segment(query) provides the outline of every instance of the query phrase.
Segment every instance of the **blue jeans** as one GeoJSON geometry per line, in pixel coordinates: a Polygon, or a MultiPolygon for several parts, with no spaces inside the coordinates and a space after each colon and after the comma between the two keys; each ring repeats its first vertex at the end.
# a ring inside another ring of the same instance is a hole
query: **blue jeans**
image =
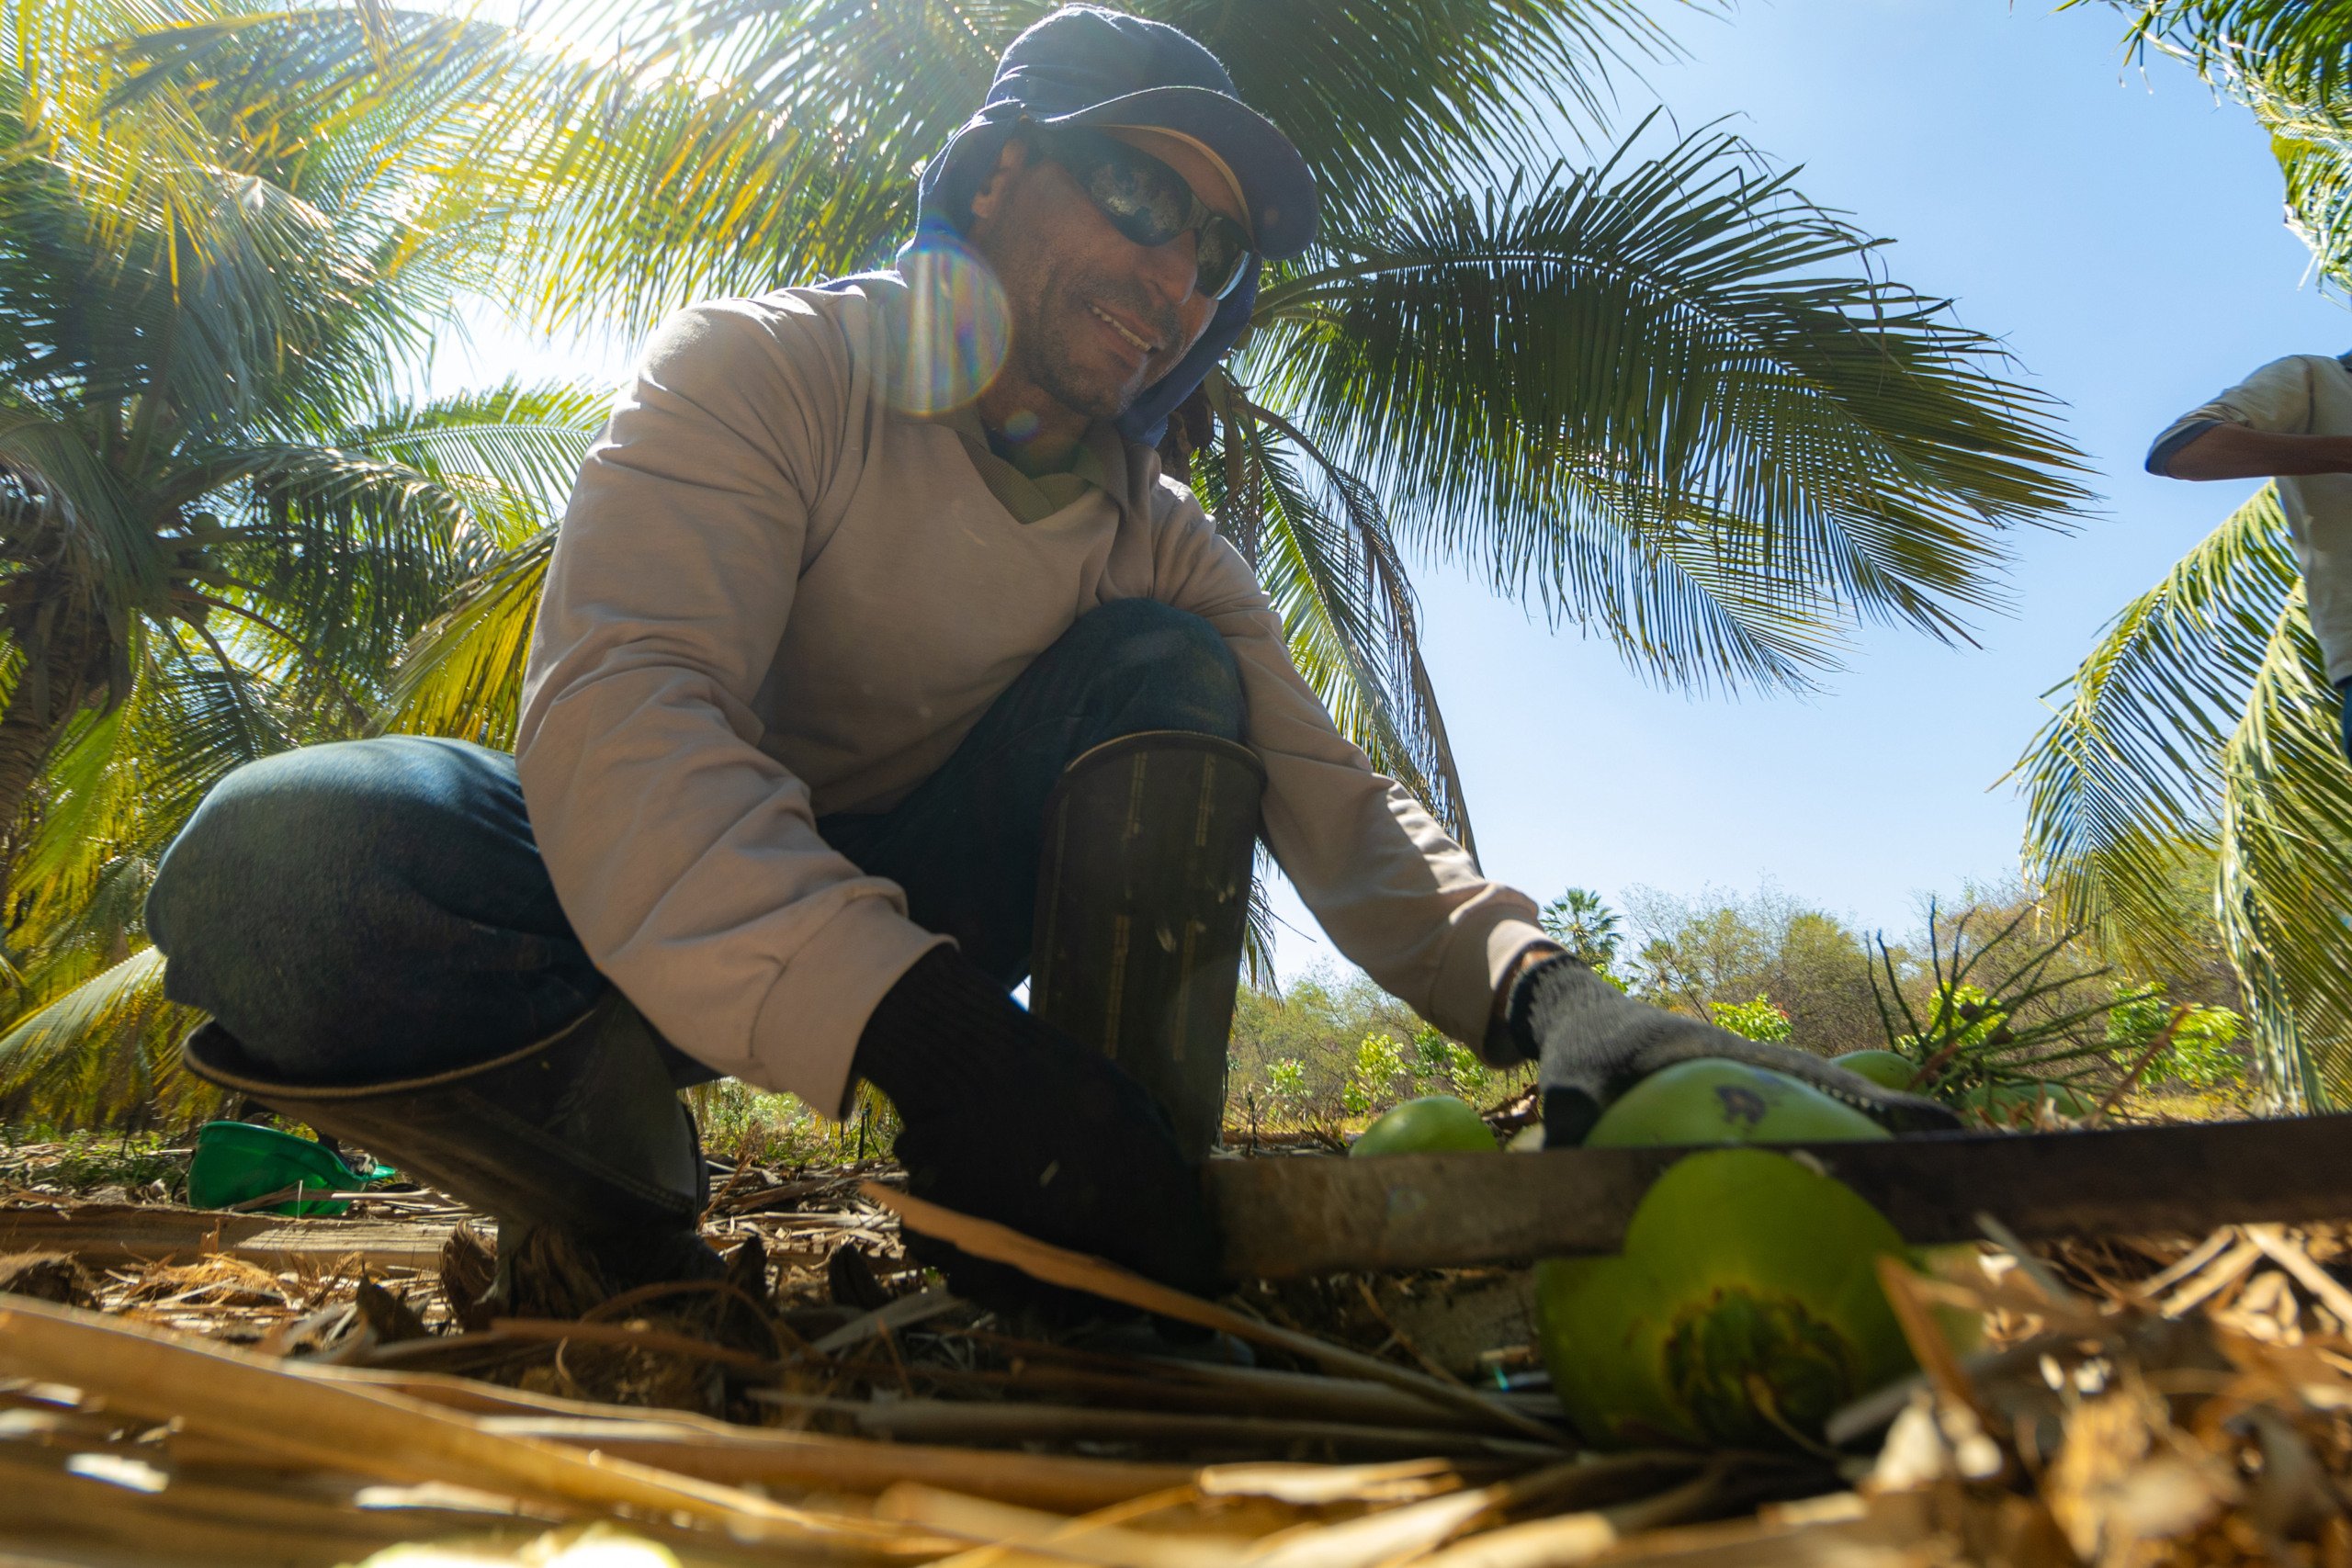
{"type": "MultiPolygon", "coordinates": [[[[311,747],[254,761],[232,773],[206,799],[164,858],[147,904],[148,932],[166,956],[166,995],[213,1014],[259,1061],[296,1081],[363,1083],[465,1066],[521,1047],[585,1013],[608,987],[572,932],[537,852],[511,756],[454,739],[395,736],[311,747]]],[[[1124,600],[1086,613],[1000,696],[944,764],[889,812],[821,817],[818,831],[862,870],[899,883],[915,921],[957,939],[965,953],[1009,988],[1028,973],[1044,805],[1066,765],[1087,749],[1127,734],[1175,728],[1240,739],[1244,710],[1234,659],[1207,622],[1152,600],[1124,600]]]]}

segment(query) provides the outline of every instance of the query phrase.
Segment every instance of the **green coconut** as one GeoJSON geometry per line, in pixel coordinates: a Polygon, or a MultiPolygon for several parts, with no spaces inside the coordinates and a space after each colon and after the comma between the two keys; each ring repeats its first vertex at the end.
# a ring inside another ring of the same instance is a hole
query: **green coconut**
{"type": "Polygon", "coordinates": [[[1896,1052],[1885,1049],[1872,1049],[1848,1053],[1832,1058],[1833,1064],[1882,1087],[1898,1090],[1911,1090],[1917,1078],[1919,1065],[1896,1052]]]}
{"type": "Polygon", "coordinates": [[[1364,1156],[1446,1152],[1498,1152],[1499,1147],[1493,1133],[1473,1107],[1456,1097],[1439,1095],[1418,1098],[1399,1104],[1378,1117],[1351,1145],[1351,1156],[1364,1156]]]}
{"type": "Polygon", "coordinates": [[[1723,1149],[1682,1158],[1655,1182],[1632,1218],[1621,1256],[1544,1260],[1536,1269],[1538,1319],[1543,1351],[1564,1409],[1589,1443],[1611,1449],[1667,1441],[1743,1448],[1801,1448],[1818,1441],[1828,1416],[1855,1398],[1914,1370],[1910,1352],[1876,1278],[1879,1256],[1907,1257],[1903,1240],[1884,1218],[1846,1186],[1788,1156],[1759,1149],[1723,1149]]]}
{"type": "Polygon", "coordinates": [[[1724,1059],[1705,1058],[1678,1064],[1645,1077],[1607,1109],[1584,1141],[1589,1147],[1883,1140],[1893,1134],[1869,1116],[1786,1075],[1724,1059]]]}

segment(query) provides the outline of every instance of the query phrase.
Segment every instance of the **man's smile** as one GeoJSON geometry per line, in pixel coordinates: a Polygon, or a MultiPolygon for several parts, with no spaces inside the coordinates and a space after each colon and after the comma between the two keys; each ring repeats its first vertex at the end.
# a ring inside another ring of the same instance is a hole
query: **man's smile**
{"type": "Polygon", "coordinates": [[[1089,302],[1087,307],[1091,313],[1128,343],[1147,355],[1158,353],[1162,345],[1159,342],[1148,338],[1099,306],[1089,302]]]}

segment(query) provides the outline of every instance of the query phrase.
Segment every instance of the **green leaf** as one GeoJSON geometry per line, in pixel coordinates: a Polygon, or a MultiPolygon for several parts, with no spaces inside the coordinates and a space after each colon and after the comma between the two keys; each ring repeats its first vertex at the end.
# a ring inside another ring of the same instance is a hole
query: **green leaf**
{"type": "Polygon", "coordinates": [[[163,955],[150,947],[133,954],[18,1021],[0,1037],[0,1111],[20,1114],[28,1111],[72,1123],[120,1124],[163,1097],[173,1095],[199,1102],[215,1097],[205,1086],[189,1079],[178,1069],[178,1043],[198,1015],[166,1001],[162,993],[163,955]]]}
{"type": "Polygon", "coordinates": [[[2210,886],[2223,789],[2218,753],[2243,718],[2278,625],[2300,581],[2300,568],[2275,491],[2267,486],[2118,615],[2056,696],[2052,715],[2011,771],[2027,802],[2026,871],[2049,892],[2059,921],[2092,930],[2103,946],[2142,972],[2155,972],[2189,940],[2175,887],[2184,866],[2201,868],[2210,886]]]}
{"type": "Polygon", "coordinates": [[[2252,1000],[2256,1045],[2275,1093],[2317,1112],[2352,1100],[2352,976],[2343,961],[2352,895],[2352,773],[2342,751],[2339,695],[2328,685],[2299,583],[2271,630],[2239,724],[2220,753],[2222,807],[2219,839],[2219,911],[2228,950],[2252,1000]]]}
{"type": "Polygon", "coordinates": [[[423,631],[392,674],[379,727],[386,731],[462,737],[495,748],[511,748],[519,716],[528,644],[555,538],[551,528],[519,546],[459,591],[447,610],[423,631]]]}

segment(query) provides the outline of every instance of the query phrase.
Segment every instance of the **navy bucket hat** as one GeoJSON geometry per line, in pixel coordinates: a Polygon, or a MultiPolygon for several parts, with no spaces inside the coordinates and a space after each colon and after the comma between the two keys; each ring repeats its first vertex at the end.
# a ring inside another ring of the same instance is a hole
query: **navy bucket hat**
{"type": "Polygon", "coordinates": [[[1316,183],[1303,158],[1278,128],[1242,102],[1227,72],[1206,49],[1176,28],[1098,6],[1064,6],[1032,26],[1007,49],[981,107],[925,168],[921,186],[922,207],[961,228],[974,194],[994,166],[1015,126],[1024,118],[1050,125],[1154,128],[1189,136],[1216,153],[1240,183],[1258,254],[1276,262],[1299,255],[1314,239],[1317,218],[1316,183]]]}
{"type": "MultiPolygon", "coordinates": [[[[1248,209],[1255,253],[1263,259],[1291,260],[1313,243],[1318,220],[1316,181],[1302,156],[1276,126],[1242,102],[1227,72],[1206,49],[1176,28],[1096,6],[1078,5],[1056,10],[1022,33],[1005,51],[983,105],[925,167],[919,186],[923,222],[960,231],[968,220],[971,201],[1023,118],[1049,125],[1148,128],[1176,132],[1204,145],[1231,170],[1248,209]]],[[[1257,289],[1255,268],[1221,304],[1199,343],[1162,380],[1147,389],[1117,425],[1128,440],[1156,446],[1172,412],[1193,392],[1248,325],[1257,289]]]]}

